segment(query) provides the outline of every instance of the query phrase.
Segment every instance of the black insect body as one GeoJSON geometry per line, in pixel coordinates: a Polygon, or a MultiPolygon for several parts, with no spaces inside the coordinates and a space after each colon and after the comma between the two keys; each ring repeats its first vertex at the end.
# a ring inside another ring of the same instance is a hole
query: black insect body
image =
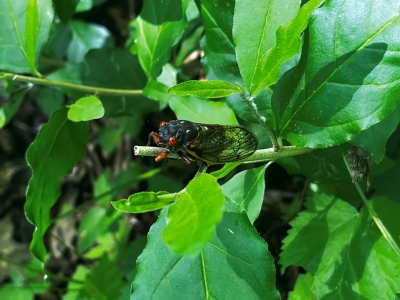
{"type": "Polygon", "coordinates": [[[158,162],[166,158],[170,152],[178,154],[186,163],[190,163],[189,158],[209,164],[214,164],[231,162],[243,159],[254,153],[258,145],[257,139],[253,133],[245,127],[241,126],[230,126],[210,124],[203,124],[182,120],[172,120],[174,121],[160,123],[159,133],[151,132],[149,136],[148,146],[150,145],[152,138],[158,146],[166,147],[166,150],[156,157],[156,161],[158,162]]]}

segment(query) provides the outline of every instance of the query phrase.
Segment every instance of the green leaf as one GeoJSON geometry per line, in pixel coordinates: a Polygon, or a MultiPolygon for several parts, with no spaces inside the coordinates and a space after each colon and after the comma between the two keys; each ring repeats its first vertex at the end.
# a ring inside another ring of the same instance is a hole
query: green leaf
{"type": "Polygon", "coordinates": [[[324,0],[311,0],[301,7],[296,17],[292,20],[279,28],[276,33],[276,46],[267,51],[262,57],[260,57],[253,76],[247,86],[251,95],[255,95],[264,89],[277,82],[279,77],[281,66],[300,51],[301,45],[300,35],[304,31],[308,24],[308,19],[310,18],[311,14],[324,0]]]}
{"type": "Polygon", "coordinates": [[[224,196],[220,187],[215,178],[208,174],[202,174],[192,180],[183,191],[178,194],[176,202],[169,207],[167,216],[168,224],[162,234],[163,239],[168,246],[177,254],[194,255],[199,253],[209,241],[215,231],[216,224],[221,221],[224,204],[224,196]]]}
{"type": "Polygon", "coordinates": [[[0,42],[0,50],[1,56],[0,65],[0,69],[12,72],[37,74],[36,65],[42,45],[47,41],[49,32],[51,28],[53,19],[53,10],[51,0],[28,0],[17,0],[13,1],[0,1],[0,34],[2,38],[0,42]]]}
{"type": "Polygon", "coordinates": [[[50,87],[35,85],[32,89],[31,91],[34,96],[35,100],[40,106],[44,113],[49,117],[50,117],[53,112],[61,107],[63,103],[64,99],[64,95],[59,89],[55,89],[50,87]]]}
{"type": "MultiPolygon", "coordinates": [[[[279,62],[277,66],[273,65],[263,65],[264,55],[276,45],[276,30],[295,17],[299,9],[300,2],[296,0],[288,0],[284,1],[284,9],[282,9],[282,1],[278,0],[271,0],[267,1],[261,0],[252,1],[252,5],[249,5],[248,1],[240,0],[235,2],[235,12],[233,20],[233,36],[235,44],[235,49],[240,72],[248,88],[253,92],[253,87],[259,79],[255,77],[259,71],[267,72],[266,68],[276,67],[279,72],[281,64],[285,61],[279,62]]],[[[290,37],[299,41],[299,33],[291,33],[290,37]]],[[[287,51],[291,45],[285,44],[281,51],[287,51]]],[[[294,55],[299,51],[299,47],[291,49],[294,55]]]]}
{"type": "Polygon", "coordinates": [[[72,122],[67,119],[67,108],[62,108],[54,112],[49,122],[43,126],[39,133],[27,152],[26,158],[28,163],[32,169],[33,174],[28,184],[25,208],[25,212],[28,219],[36,228],[31,245],[31,251],[42,262],[45,260],[46,250],[43,239],[45,233],[50,224],[50,209],[56,201],[60,194],[60,181],[62,177],[69,173],[78,161],[82,158],[89,140],[89,130],[87,122],[76,123],[72,122]]]}
{"type": "MultiPolygon", "coordinates": [[[[358,212],[354,207],[345,202],[331,196],[317,194],[307,202],[307,210],[301,213],[298,218],[291,222],[292,228],[284,242],[280,263],[283,269],[292,263],[303,267],[314,276],[312,291],[318,300],[327,297],[337,299],[352,299],[356,298],[375,299],[394,299],[396,294],[400,292],[400,259],[390,246],[375,224],[365,207],[358,212]],[[380,285],[376,285],[376,278],[379,278],[380,285]]],[[[397,221],[396,213],[400,213],[400,206],[383,198],[378,198],[370,201],[376,210],[378,216],[398,242],[400,234],[397,221]]]]}
{"type": "Polygon", "coordinates": [[[53,0],[54,6],[55,6],[55,10],[60,19],[63,23],[68,23],[68,22],[72,17],[75,12],[75,10],[80,1],[81,0],[53,0]]]}
{"type": "Polygon", "coordinates": [[[26,17],[25,30],[24,32],[25,36],[26,55],[28,64],[34,74],[39,74],[36,68],[36,54],[37,40],[39,32],[39,0],[27,0],[26,9],[26,17]]]}
{"type": "Polygon", "coordinates": [[[400,121],[400,104],[395,110],[388,115],[385,119],[362,132],[352,140],[351,139],[350,143],[356,146],[361,146],[371,154],[371,156],[375,163],[381,162],[384,157],[385,153],[385,146],[388,139],[397,127],[400,121]]]}
{"type": "Polygon", "coordinates": [[[25,96],[29,89],[30,88],[24,88],[17,91],[12,95],[12,99],[10,103],[3,104],[0,108],[0,129],[4,127],[13,117],[18,110],[25,96]]]}
{"type": "Polygon", "coordinates": [[[106,1],[107,0],[80,0],[80,1],[76,9],[77,12],[81,12],[88,11],[97,6],[98,6],[106,1]]]}
{"type": "Polygon", "coordinates": [[[313,300],[318,299],[311,292],[312,286],[314,282],[313,278],[310,273],[305,273],[307,274],[301,274],[297,277],[296,284],[293,291],[289,292],[289,296],[288,299],[291,300],[313,300]]]}
{"type": "Polygon", "coordinates": [[[78,232],[79,234],[78,253],[81,254],[88,249],[97,238],[104,229],[104,223],[106,215],[106,209],[102,207],[94,207],[85,214],[80,222],[78,232]]]}
{"type": "Polygon", "coordinates": [[[400,86],[396,83],[400,78],[398,67],[400,63],[399,57],[392,54],[400,49],[400,43],[395,37],[400,28],[397,11],[400,5],[394,2],[387,4],[383,1],[374,2],[368,0],[361,8],[357,3],[341,0],[334,2],[329,2],[317,10],[310,21],[310,41],[305,74],[297,88],[298,94],[291,97],[282,97],[274,99],[279,102],[279,110],[275,110],[275,114],[281,119],[277,126],[279,135],[294,145],[301,147],[327,147],[340,144],[350,140],[362,131],[381,121],[398,106],[399,100],[400,86]],[[385,9],[380,9],[383,4],[385,9]],[[372,29],[369,24],[374,24],[372,29]]]}
{"type": "Polygon", "coordinates": [[[212,124],[237,125],[238,123],[235,116],[233,112],[227,105],[222,102],[216,101],[212,101],[192,96],[185,96],[187,97],[179,96],[171,96],[169,103],[170,106],[176,115],[178,119],[183,120],[189,120],[193,122],[212,124]]]}
{"type": "Polygon", "coordinates": [[[30,287],[24,287],[19,285],[13,284],[7,283],[9,284],[2,284],[2,287],[0,287],[0,295],[1,299],[26,300],[24,299],[34,299],[35,296],[33,291],[32,291],[30,287]]]}
{"type": "Polygon", "coordinates": [[[102,207],[94,207],[84,215],[79,225],[78,233],[79,233],[78,253],[81,254],[90,248],[95,241],[104,233],[108,232],[110,227],[117,219],[121,217],[121,212],[111,209],[111,213],[107,213],[106,209],[102,207]]]}
{"type": "Polygon", "coordinates": [[[72,35],[72,40],[68,48],[67,53],[68,57],[68,61],[77,63],[82,61],[89,50],[102,48],[106,46],[112,47],[112,38],[109,31],[105,27],[98,25],[93,24],[89,24],[77,21],[73,21],[69,23],[72,35]]]}
{"type": "Polygon", "coordinates": [[[112,204],[115,208],[123,212],[130,213],[138,213],[157,210],[162,208],[175,200],[177,195],[176,193],[170,193],[162,191],[160,192],[141,192],[130,195],[128,199],[121,199],[117,201],[113,201],[112,204]]]}
{"type": "Polygon", "coordinates": [[[215,171],[209,174],[211,175],[218,179],[222,178],[229,174],[232,170],[241,164],[242,163],[226,163],[228,164],[224,164],[222,168],[219,170],[215,171]]]}
{"type": "Polygon", "coordinates": [[[103,300],[114,299],[118,299],[120,294],[120,290],[123,285],[123,280],[122,282],[123,275],[120,270],[116,267],[115,262],[110,261],[105,255],[100,261],[87,275],[85,282],[85,287],[81,291],[81,295],[83,299],[96,299],[103,300]]]}
{"type": "MultiPolygon", "coordinates": [[[[62,68],[48,76],[49,79],[103,88],[110,88],[130,91],[133,95],[128,97],[106,96],[100,96],[105,110],[105,116],[120,114],[126,115],[127,114],[137,115],[160,110],[166,105],[156,101],[152,101],[142,96],[142,90],[146,84],[147,80],[145,75],[139,64],[137,57],[132,55],[125,50],[114,48],[107,48],[105,49],[94,49],[89,51],[82,63],[68,63],[62,68]]],[[[79,97],[86,96],[81,93],[74,93],[73,95],[79,97]]],[[[65,92],[71,93],[70,89],[65,92]]]]}
{"type": "Polygon", "coordinates": [[[151,80],[147,82],[146,86],[143,91],[143,94],[147,97],[154,100],[162,102],[168,102],[170,96],[167,92],[168,87],[165,85],[159,82],[154,80],[151,80]]]}
{"type": "Polygon", "coordinates": [[[212,80],[216,79],[220,80],[224,80],[233,84],[237,83],[243,83],[243,79],[240,75],[239,69],[237,64],[235,51],[233,42],[232,33],[233,14],[236,1],[232,0],[221,1],[207,0],[205,1],[200,1],[200,8],[205,32],[203,40],[201,42],[201,46],[204,51],[204,55],[202,62],[206,70],[207,79],[212,80]]]}
{"type": "Polygon", "coordinates": [[[233,200],[246,211],[246,212],[252,225],[258,217],[260,213],[262,204],[264,199],[265,185],[265,178],[264,180],[265,171],[268,165],[262,165],[264,166],[243,171],[237,174],[222,186],[222,189],[225,196],[233,200]]]}
{"type": "Polygon", "coordinates": [[[161,73],[161,69],[167,62],[170,56],[171,49],[179,40],[184,32],[186,24],[185,11],[188,5],[189,0],[171,0],[161,1],[152,0],[144,2],[141,13],[135,21],[137,25],[136,47],[140,62],[145,72],[149,79],[156,79],[161,73]]]}
{"type": "Polygon", "coordinates": [[[227,82],[220,80],[200,81],[194,80],[190,80],[179,84],[169,89],[168,93],[180,96],[184,96],[193,95],[199,97],[208,99],[213,98],[220,98],[228,96],[234,94],[238,94],[242,91],[236,86],[227,82]]]}
{"type": "Polygon", "coordinates": [[[101,101],[97,97],[93,96],[89,96],[78,99],[74,104],[69,106],[68,117],[69,120],[76,122],[93,120],[94,119],[98,119],[104,116],[104,109],[101,101]]]}
{"type": "Polygon", "coordinates": [[[225,204],[225,211],[222,221],[217,225],[215,233],[210,241],[200,253],[194,256],[184,256],[173,254],[161,239],[161,233],[166,225],[166,209],[162,210],[158,220],[151,228],[148,237],[148,244],[138,259],[138,273],[133,282],[131,300],[162,299],[193,299],[193,295],[200,299],[280,299],[275,286],[275,268],[274,261],[265,242],[250,223],[245,213],[234,202],[228,201],[225,204]]]}

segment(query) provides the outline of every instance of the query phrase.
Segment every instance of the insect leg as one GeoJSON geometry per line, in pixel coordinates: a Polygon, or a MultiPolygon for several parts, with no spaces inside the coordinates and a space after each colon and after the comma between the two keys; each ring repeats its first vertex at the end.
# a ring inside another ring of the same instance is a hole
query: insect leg
{"type": "Polygon", "coordinates": [[[158,145],[160,142],[158,133],[154,132],[151,132],[149,135],[147,146],[149,146],[151,144],[151,140],[152,140],[158,145]]]}
{"type": "Polygon", "coordinates": [[[155,159],[156,162],[159,162],[165,159],[165,157],[166,159],[169,153],[169,151],[163,151],[165,152],[161,152],[155,159]]]}
{"type": "Polygon", "coordinates": [[[187,164],[190,164],[190,160],[189,159],[184,153],[179,151],[178,154],[181,159],[187,164]]]}

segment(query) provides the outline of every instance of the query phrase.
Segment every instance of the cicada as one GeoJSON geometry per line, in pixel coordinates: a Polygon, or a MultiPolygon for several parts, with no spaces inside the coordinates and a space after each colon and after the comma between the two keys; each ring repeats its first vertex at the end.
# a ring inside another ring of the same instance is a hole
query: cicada
{"type": "Polygon", "coordinates": [[[204,162],[208,164],[226,163],[241,160],[253,154],[257,148],[258,141],[255,135],[248,128],[241,126],[230,126],[211,124],[206,124],[196,123],[184,120],[175,120],[168,122],[160,122],[159,133],[151,132],[149,136],[148,145],[153,141],[159,146],[167,148],[154,159],[158,162],[168,157],[169,152],[178,154],[180,158],[188,164],[190,163],[189,157],[198,162],[204,162]]]}

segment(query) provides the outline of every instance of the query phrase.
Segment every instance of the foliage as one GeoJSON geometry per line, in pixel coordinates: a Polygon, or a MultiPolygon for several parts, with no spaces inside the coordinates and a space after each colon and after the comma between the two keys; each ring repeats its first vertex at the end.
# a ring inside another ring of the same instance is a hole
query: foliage
{"type": "MultiPolygon", "coordinates": [[[[35,288],[29,288],[23,280],[46,275],[52,288],[61,280],[64,299],[199,299],[325,299],[395,299],[400,292],[400,235],[397,218],[400,211],[400,201],[396,187],[399,177],[399,100],[400,2],[377,1],[315,0],[304,1],[284,0],[227,1],[147,0],[137,8],[137,15],[125,29],[124,48],[109,29],[85,18],[105,1],[17,0],[0,2],[1,39],[0,82],[2,88],[0,102],[0,129],[7,131],[26,101],[31,101],[47,119],[26,153],[26,160],[32,172],[26,192],[25,215],[35,228],[29,247],[33,256],[28,262],[0,256],[2,260],[16,267],[8,272],[9,281],[0,288],[0,298],[14,297],[28,299],[47,290],[42,281],[35,278],[35,288]],[[182,160],[156,163],[142,156],[130,160],[131,140],[143,147],[151,130],[144,122],[152,117],[159,122],[161,115],[207,124],[244,125],[253,130],[259,140],[259,150],[245,161],[229,163],[209,174],[195,174],[194,163],[187,167],[182,160]],[[269,190],[273,190],[274,174],[268,175],[271,159],[284,168],[290,181],[301,180],[301,187],[293,192],[290,205],[278,199],[280,212],[268,210],[269,190]],[[75,258],[72,274],[52,272],[49,267],[58,246],[75,258]],[[90,188],[82,184],[78,203],[66,202],[68,177],[90,182],[90,188]],[[292,265],[305,272],[298,277],[295,286],[285,287],[281,277],[292,265]],[[348,170],[347,155],[354,146],[364,148],[366,155],[356,157],[350,167],[362,166],[362,170],[348,170]],[[260,231],[268,224],[270,232],[281,226],[286,234],[274,244],[260,231]],[[145,240],[134,231],[156,218],[145,240]],[[266,223],[265,210],[276,219],[278,226],[266,223]],[[364,181],[356,183],[354,172],[366,172],[364,181]],[[193,52],[202,60],[186,61],[193,52]]],[[[9,170],[2,159],[2,168],[9,170]]],[[[0,185],[0,195],[6,194],[0,185]]]]}

